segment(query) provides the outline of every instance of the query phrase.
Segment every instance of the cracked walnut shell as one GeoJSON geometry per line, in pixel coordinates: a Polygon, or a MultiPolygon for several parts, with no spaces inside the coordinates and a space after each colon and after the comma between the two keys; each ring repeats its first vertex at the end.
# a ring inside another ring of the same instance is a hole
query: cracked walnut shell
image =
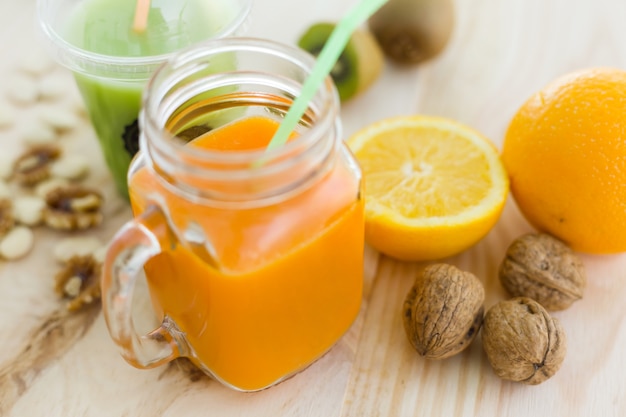
{"type": "Polygon", "coordinates": [[[102,196],[98,191],[80,186],[68,186],[54,189],[46,194],[46,206],[44,210],[44,219],[46,224],[52,228],[66,230],[79,230],[86,229],[101,223],[103,216],[101,209],[104,200],[102,196]]]}
{"type": "Polygon", "coordinates": [[[568,307],[575,301],[582,298],[584,289],[586,285],[586,273],[581,259],[565,244],[559,240],[547,234],[527,234],[520,237],[513,242],[508,249],[499,271],[499,278],[504,288],[514,297],[528,297],[537,301],[545,308],[553,311],[562,310],[568,307]]]}
{"type": "Polygon", "coordinates": [[[505,301],[501,301],[488,310],[485,316],[482,331],[483,348],[492,367],[497,375],[504,379],[531,385],[539,384],[554,375],[560,367],[566,354],[566,339],[564,331],[559,321],[551,316],[538,302],[526,297],[518,297],[505,301]]]}
{"type": "Polygon", "coordinates": [[[469,272],[462,271],[452,265],[444,264],[434,264],[425,268],[422,274],[418,276],[413,286],[406,296],[403,308],[403,318],[405,331],[411,344],[418,353],[428,359],[443,359],[459,353],[469,345],[480,329],[483,318],[484,287],[478,278],[469,272]]]}

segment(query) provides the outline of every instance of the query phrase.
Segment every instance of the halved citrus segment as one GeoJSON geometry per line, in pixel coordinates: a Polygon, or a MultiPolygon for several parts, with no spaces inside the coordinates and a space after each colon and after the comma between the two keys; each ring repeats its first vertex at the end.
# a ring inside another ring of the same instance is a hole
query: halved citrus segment
{"type": "Polygon", "coordinates": [[[418,115],[384,119],[357,132],[347,141],[364,171],[366,211],[365,237],[369,244],[383,253],[402,260],[435,260],[456,254],[472,246],[488,233],[500,217],[508,194],[508,179],[496,148],[488,139],[469,127],[445,118],[418,115]]]}

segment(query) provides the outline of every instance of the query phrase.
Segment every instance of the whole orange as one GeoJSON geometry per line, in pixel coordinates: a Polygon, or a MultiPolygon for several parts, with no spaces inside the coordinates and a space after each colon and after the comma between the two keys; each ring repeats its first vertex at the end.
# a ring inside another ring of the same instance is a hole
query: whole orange
{"type": "Polygon", "coordinates": [[[521,212],[532,225],[561,239],[577,251],[600,254],[626,252],[626,71],[612,68],[591,68],[568,74],[552,82],[524,103],[513,118],[506,133],[502,152],[503,162],[509,175],[511,193],[521,212]]]}

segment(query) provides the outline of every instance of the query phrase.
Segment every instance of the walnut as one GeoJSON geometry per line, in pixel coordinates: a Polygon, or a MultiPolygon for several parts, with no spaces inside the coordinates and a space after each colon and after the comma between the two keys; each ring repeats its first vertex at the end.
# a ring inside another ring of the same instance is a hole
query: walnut
{"type": "Polygon", "coordinates": [[[508,249],[499,271],[500,280],[504,288],[514,297],[520,296],[532,298],[549,310],[563,310],[582,297],[586,282],[586,275],[583,263],[580,259],[569,247],[559,240],[547,234],[527,234],[515,240],[508,249]]]}
{"type": "Polygon", "coordinates": [[[13,205],[10,199],[4,198],[0,198],[0,237],[4,236],[8,231],[12,229],[15,224],[15,220],[13,214],[13,205]]]}
{"type": "Polygon", "coordinates": [[[503,379],[520,382],[531,385],[539,384],[554,375],[560,367],[563,361],[567,350],[565,333],[559,321],[551,316],[538,302],[526,297],[518,297],[505,301],[501,301],[488,310],[484,319],[482,334],[483,348],[496,374],[503,379]]]}
{"type": "Polygon", "coordinates": [[[20,185],[30,186],[34,185],[46,179],[50,176],[50,166],[52,162],[59,158],[61,151],[58,146],[50,144],[45,144],[31,147],[14,162],[13,167],[13,177],[20,185]]]}
{"type": "Polygon", "coordinates": [[[405,299],[403,309],[404,329],[411,344],[419,354],[429,359],[443,359],[458,353],[467,347],[474,338],[480,328],[483,318],[483,305],[485,292],[482,284],[478,278],[469,272],[462,271],[452,265],[442,264],[434,264],[425,268],[422,275],[418,277],[405,299]]]}
{"type": "Polygon", "coordinates": [[[70,186],[57,188],[45,194],[46,206],[44,210],[44,220],[48,226],[57,229],[73,230],[84,229],[100,224],[103,218],[101,207],[104,199],[98,191],[80,186],[70,186]]]}
{"type": "Polygon", "coordinates": [[[75,311],[84,306],[100,299],[101,293],[100,283],[101,265],[92,255],[79,255],[71,258],[67,261],[66,265],[55,277],[55,292],[60,296],[70,299],[67,305],[68,311],[75,311]]]}

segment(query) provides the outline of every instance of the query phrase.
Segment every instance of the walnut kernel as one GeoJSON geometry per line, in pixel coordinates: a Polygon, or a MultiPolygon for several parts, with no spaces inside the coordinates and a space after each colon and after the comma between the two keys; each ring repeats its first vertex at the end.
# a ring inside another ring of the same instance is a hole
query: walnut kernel
{"type": "Polygon", "coordinates": [[[65,268],[58,272],[55,278],[55,291],[59,296],[70,299],[67,305],[68,310],[75,311],[84,306],[100,299],[101,293],[100,283],[101,265],[92,255],[81,255],[70,258],[67,262],[65,268]]]}
{"type": "Polygon", "coordinates": [[[469,272],[462,271],[452,265],[442,264],[434,264],[425,268],[422,274],[416,280],[406,297],[403,308],[403,318],[405,331],[411,344],[419,354],[429,359],[443,359],[459,353],[469,345],[479,331],[483,318],[484,287],[478,278],[469,272]]]}
{"type": "Polygon", "coordinates": [[[103,219],[101,207],[104,200],[101,194],[95,190],[79,186],[67,186],[54,189],[46,194],[46,206],[44,210],[44,219],[47,225],[55,229],[72,230],[80,230],[89,228],[100,224],[103,219]]]}
{"type": "Polygon", "coordinates": [[[483,347],[489,361],[496,374],[503,379],[535,385],[547,380],[557,372],[563,361],[567,350],[565,333],[559,321],[551,316],[538,302],[526,297],[518,297],[505,301],[501,301],[489,309],[485,315],[482,331],[482,337],[483,347]]]}
{"type": "Polygon", "coordinates": [[[48,144],[31,147],[16,160],[13,165],[13,176],[16,181],[22,185],[31,186],[36,184],[46,179],[50,176],[50,166],[51,162],[59,158],[61,154],[60,148],[55,145],[48,144]]]}
{"type": "Polygon", "coordinates": [[[559,240],[547,234],[526,234],[515,240],[508,249],[499,271],[500,280],[504,288],[514,297],[522,296],[531,298],[539,302],[545,308],[549,310],[563,310],[582,297],[586,282],[586,273],[581,259],[565,244],[559,240]]]}

